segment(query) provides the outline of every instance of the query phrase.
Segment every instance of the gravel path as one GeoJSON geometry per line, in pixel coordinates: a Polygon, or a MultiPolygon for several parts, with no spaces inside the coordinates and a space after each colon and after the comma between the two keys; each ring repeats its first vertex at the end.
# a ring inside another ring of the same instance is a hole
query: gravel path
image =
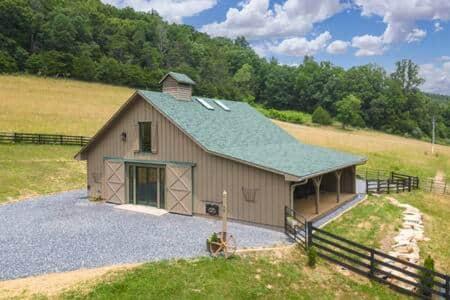
{"type": "MultiPolygon", "coordinates": [[[[205,241],[212,231],[218,231],[221,227],[221,222],[199,217],[191,217],[169,214],[159,217],[116,209],[113,204],[93,203],[88,201],[84,190],[66,192],[49,196],[44,196],[0,206],[0,280],[10,279],[54,272],[59,272],[117,264],[130,263],[175,258],[187,258],[207,255],[205,241]]],[[[288,242],[284,233],[267,229],[230,222],[229,231],[233,233],[240,248],[268,246],[288,242]]]]}

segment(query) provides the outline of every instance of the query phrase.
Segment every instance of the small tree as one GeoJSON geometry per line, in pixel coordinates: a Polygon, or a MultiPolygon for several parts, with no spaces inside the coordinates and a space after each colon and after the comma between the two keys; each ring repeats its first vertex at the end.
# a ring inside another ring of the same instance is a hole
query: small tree
{"type": "Polygon", "coordinates": [[[421,286],[420,289],[422,294],[426,296],[430,296],[432,295],[431,290],[432,289],[434,285],[433,280],[434,282],[434,276],[432,273],[435,269],[434,264],[434,260],[428,254],[428,256],[424,261],[424,266],[425,270],[420,271],[420,282],[421,286]]]}
{"type": "Polygon", "coordinates": [[[328,125],[332,124],[332,119],[329,113],[323,107],[319,106],[314,110],[314,111],[312,115],[312,122],[315,123],[323,125],[328,125]]]}
{"type": "Polygon", "coordinates": [[[343,128],[346,128],[347,125],[358,127],[364,127],[364,121],[361,115],[361,100],[355,96],[350,94],[341,100],[336,103],[337,116],[336,117],[342,124],[343,128]]]}

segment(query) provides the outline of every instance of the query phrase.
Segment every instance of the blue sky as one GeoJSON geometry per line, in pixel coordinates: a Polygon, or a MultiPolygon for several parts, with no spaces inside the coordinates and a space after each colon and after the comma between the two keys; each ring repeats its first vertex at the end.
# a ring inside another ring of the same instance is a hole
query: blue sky
{"type": "Polygon", "coordinates": [[[444,0],[101,0],[119,7],[130,6],[139,11],[157,10],[163,18],[170,22],[189,24],[212,36],[223,36],[234,38],[239,35],[245,36],[257,53],[263,57],[276,57],[280,63],[294,65],[302,62],[304,55],[312,55],[318,60],[327,60],[345,68],[368,63],[377,63],[392,72],[396,61],[408,57],[421,66],[421,74],[427,81],[421,88],[428,91],[446,94],[450,94],[450,0],[444,0]]]}

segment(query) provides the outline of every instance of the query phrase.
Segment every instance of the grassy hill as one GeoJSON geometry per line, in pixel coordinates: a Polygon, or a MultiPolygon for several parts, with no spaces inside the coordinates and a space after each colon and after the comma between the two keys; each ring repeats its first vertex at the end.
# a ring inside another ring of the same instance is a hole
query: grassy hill
{"type": "MultiPolygon", "coordinates": [[[[107,298],[113,294],[132,298],[146,291],[156,296],[164,296],[163,291],[154,289],[163,281],[139,280],[145,278],[171,278],[169,287],[174,291],[181,291],[180,297],[199,297],[211,291],[223,297],[234,296],[238,294],[226,294],[226,289],[215,278],[222,267],[227,268],[221,279],[231,281],[227,288],[235,289],[241,295],[270,298],[275,295],[295,298],[300,296],[315,297],[322,294],[331,297],[337,292],[343,297],[378,298],[391,299],[395,295],[383,287],[350,275],[343,275],[330,266],[321,266],[316,273],[305,270],[305,259],[302,255],[295,263],[248,259],[237,260],[229,263],[210,261],[150,264],[131,272],[121,275],[110,282],[110,277],[94,288],[87,298],[107,298]],[[202,280],[191,281],[188,274],[194,270],[202,280]],[[273,264],[288,283],[272,273],[273,264]],[[254,277],[259,273],[262,280],[245,280],[254,277]]],[[[0,131],[19,131],[93,135],[98,129],[134,91],[126,88],[67,80],[46,79],[27,76],[0,76],[0,131]]],[[[301,141],[365,155],[369,158],[368,167],[401,171],[425,177],[433,177],[439,171],[450,176],[450,147],[437,145],[435,154],[431,156],[429,143],[367,130],[344,130],[333,127],[316,127],[273,121],[301,141]]],[[[85,163],[74,161],[73,156],[80,147],[23,145],[0,145],[0,203],[27,196],[85,187],[85,163]]],[[[435,257],[438,269],[450,273],[450,242],[446,236],[450,223],[450,206],[447,198],[417,192],[398,196],[400,201],[411,203],[422,210],[426,216],[425,231],[430,240],[420,245],[423,255],[430,253],[435,257]]],[[[378,246],[383,238],[395,229],[394,222],[397,214],[385,212],[392,209],[384,199],[372,197],[365,205],[359,206],[332,225],[341,234],[358,241],[378,246]],[[371,222],[367,225],[366,215],[370,215],[371,222]]],[[[78,298],[78,290],[66,296],[78,298]]]]}

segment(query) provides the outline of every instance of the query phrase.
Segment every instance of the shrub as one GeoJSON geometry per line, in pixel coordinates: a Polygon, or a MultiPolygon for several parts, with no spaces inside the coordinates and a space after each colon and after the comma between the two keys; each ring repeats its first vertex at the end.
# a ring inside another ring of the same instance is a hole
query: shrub
{"type": "Polygon", "coordinates": [[[314,110],[314,111],[312,115],[312,122],[315,123],[323,125],[328,125],[332,124],[332,119],[329,113],[323,107],[319,106],[314,110]]]}
{"type": "Polygon", "coordinates": [[[434,275],[429,271],[434,271],[435,269],[434,264],[434,260],[430,257],[432,256],[428,256],[424,261],[424,268],[428,270],[426,270],[420,271],[419,276],[420,274],[420,281],[421,287],[420,289],[422,294],[427,296],[431,296],[431,292],[430,291],[433,287],[434,283],[433,285],[434,275]]]}
{"type": "Polygon", "coordinates": [[[309,266],[313,268],[316,266],[317,260],[317,251],[314,247],[310,247],[307,252],[308,262],[308,266],[309,266]]]}
{"type": "Polygon", "coordinates": [[[210,236],[208,240],[209,240],[210,243],[216,243],[220,241],[218,236],[216,232],[213,232],[211,236],[210,236]]]}
{"type": "Polygon", "coordinates": [[[310,120],[308,120],[309,115],[299,111],[289,110],[278,110],[271,108],[269,109],[259,105],[254,105],[257,109],[267,117],[269,118],[287,122],[299,124],[303,124],[310,120]]]}

